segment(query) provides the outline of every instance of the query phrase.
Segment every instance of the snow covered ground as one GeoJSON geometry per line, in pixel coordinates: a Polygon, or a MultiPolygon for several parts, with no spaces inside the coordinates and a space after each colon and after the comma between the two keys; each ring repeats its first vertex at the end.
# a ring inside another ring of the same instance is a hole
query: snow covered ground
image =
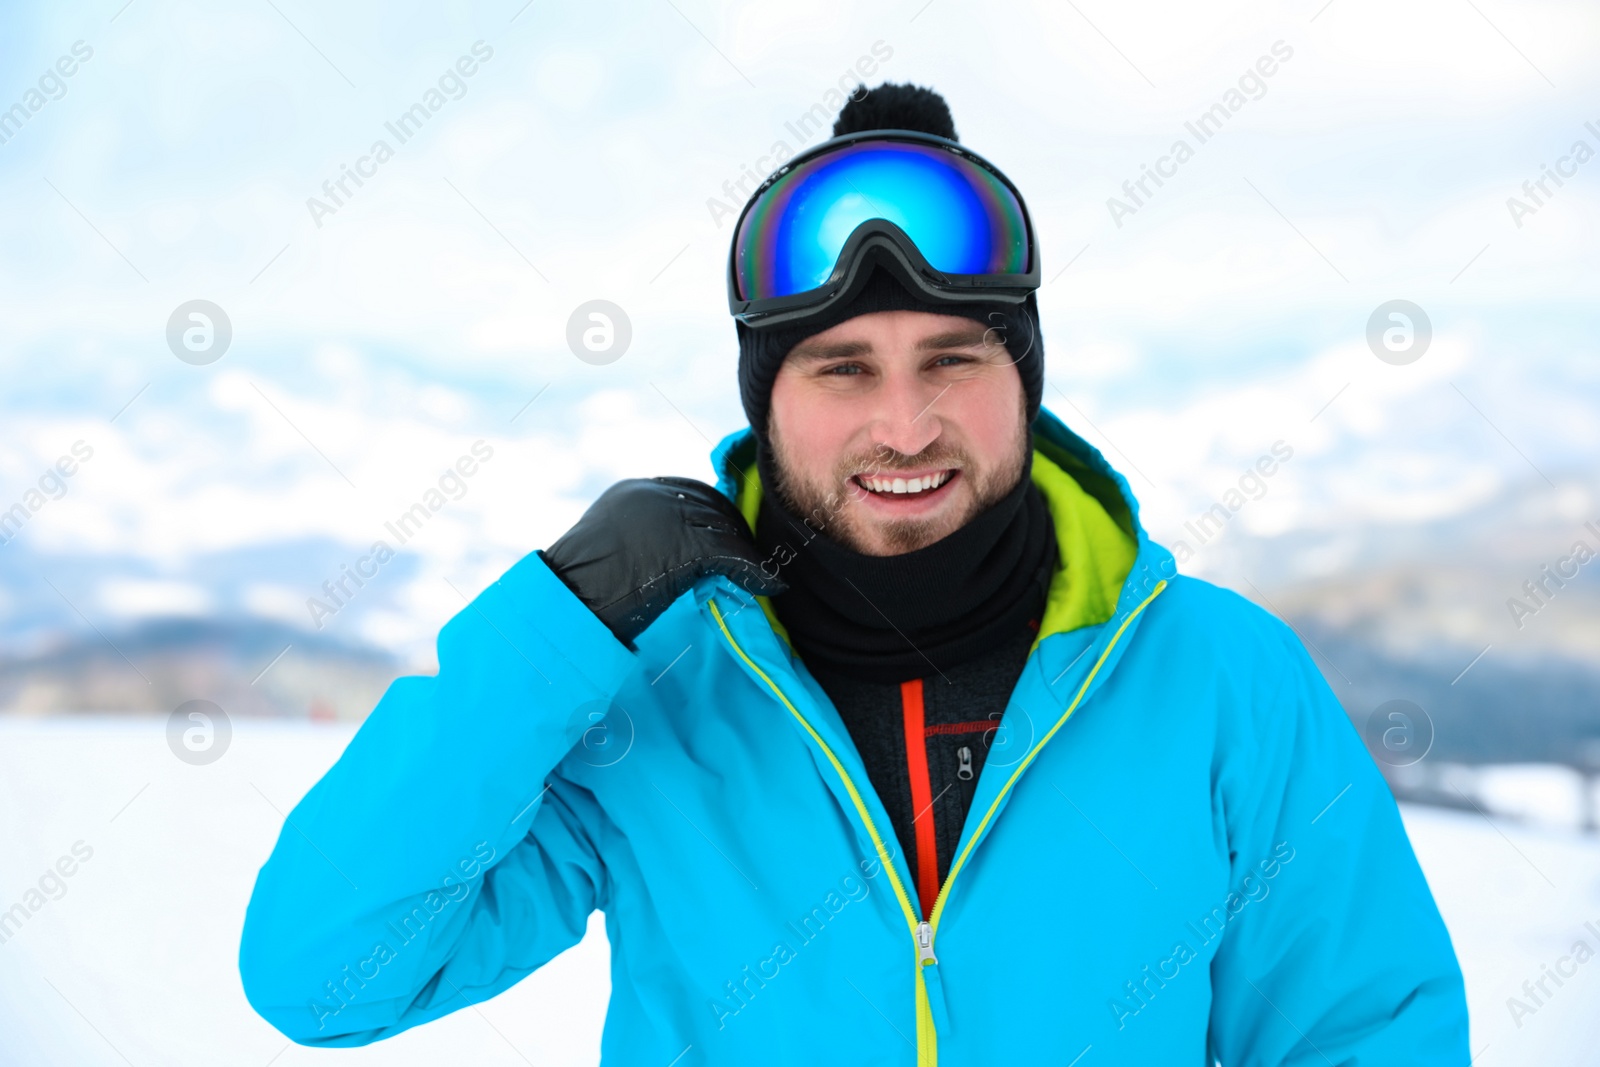
{"type": "Polygon", "coordinates": [[[1600,999],[1600,881],[1600,839],[1557,828],[1544,828],[1443,809],[1407,806],[1402,809],[1412,842],[1449,928],[1465,976],[1471,1015],[1473,1067],[1592,1066],[1600,1055],[1600,1018],[1593,1009],[1600,999]],[[1579,939],[1587,944],[1586,962],[1578,963],[1571,953],[1579,939]],[[1515,998],[1532,1011],[1512,1010],[1509,999],[1515,998]],[[1547,977],[1547,970],[1568,973],[1558,981],[1547,977]],[[1523,990],[1523,982],[1534,982],[1533,999],[1523,990]]]}
{"type": "Polygon", "coordinates": [[[167,746],[165,718],[60,718],[30,721],[0,717],[0,909],[9,908],[80,839],[93,855],[63,881],[65,893],[46,902],[0,949],[0,1064],[4,1067],[295,1067],[307,1064],[391,1065],[458,1064],[558,1067],[596,1063],[608,981],[608,952],[599,916],[583,943],[495,1000],[365,1048],[332,1052],[293,1045],[257,1016],[244,998],[237,967],[239,935],[256,871],[270,852],[285,814],[345,748],[354,727],[235,719],[229,749],[206,767],[181,763],[167,746]]]}
{"type": "MultiPolygon", "coordinates": [[[[236,720],[225,756],[208,766],[191,766],[173,757],[161,718],[0,718],[0,911],[42,886],[37,909],[0,947],[0,1066],[222,1065],[289,1067],[299,1064],[401,1065],[446,1063],[563,1065],[596,1063],[607,985],[607,946],[598,918],[583,943],[495,1000],[366,1048],[328,1052],[291,1045],[254,1014],[242,996],[236,965],[239,932],[256,867],[266,858],[286,812],[343,749],[351,726],[236,720]]],[[[1600,1040],[1600,960],[1562,962],[1578,939],[1600,949],[1600,895],[1600,841],[1557,828],[1488,820],[1478,814],[1410,807],[1404,813],[1414,844],[1451,929],[1467,979],[1477,1067],[1592,1065],[1600,1040]],[[1521,986],[1543,979],[1547,993],[1531,1001],[1521,986]],[[1506,1001],[1514,996],[1533,1010],[1514,1016],[1506,1001]],[[1546,967],[1568,971],[1560,986],[1546,976],[1546,967]]]]}

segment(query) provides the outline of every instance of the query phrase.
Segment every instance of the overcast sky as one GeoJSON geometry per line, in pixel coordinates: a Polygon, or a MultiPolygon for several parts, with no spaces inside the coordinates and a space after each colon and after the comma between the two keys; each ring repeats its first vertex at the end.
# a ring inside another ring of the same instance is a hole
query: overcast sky
{"type": "Polygon", "coordinates": [[[1483,504],[1514,483],[1548,478],[1574,518],[1600,518],[1600,500],[1568,486],[1600,461],[1596,230],[1600,166],[1573,146],[1600,152],[1599,9],[1579,2],[1313,0],[1286,4],[924,3],[719,4],[703,1],[466,4],[110,3],[8,5],[0,23],[0,125],[0,510],[16,502],[79,440],[94,453],[0,554],[0,571],[57,554],[141,559],[140,573],[85,578],[83,614],[101,620],[239,608],[303,623],[313,576],[290,566],[243,576],[241,603],[218,604],[194,560],[316,538],[360,553],[481,439],[494,453],[407,549],[414,558],[398,609],[347,636],[401,646],[428,639],[461,602],[442,577],[470,594],[567,527],[601,488],[620,477],[674,472],[708,478],[710,444],[743,424],[723,278],[731,226],[710,204],[778,142],[803,147],[789,128],[854,69],[935,87],[949,98],[961,139],[1005,169],[1028,198],[1043,248],[1047,405],[1108,455],[1133,483],[1153,535],[1170,542],[1279,440],[1295,454],[1237,520],[1252,532],[1433,518],[1483,504]],[[1365,340],[1373,310],[1395,298],[1422,306],[1434,332],[1426,354],[1406,366],[1379,361],[1365,340]],[[630,348],[606,366],[580,362],[566,344],[569,316],[592,298],[619,304],[632,324],[630,348]],[[194,367],[168,350],[168,317],[195,298],[221,306],[234,334],[221,360],[194,367]],[[1158,162],[1170,175],[1126,213],[1107,204],[1158,162]],[[404,143],[386,127],[432,91],[437,108],[404,143]],[[1203,144],[1186,126],[1219,102],[1229,117],[1203,144]],[[323,188],[358,166],[369,175],[333,201],[323,188]],[[1193,155],[1161,163],[1181,138],[1193,155]]]}

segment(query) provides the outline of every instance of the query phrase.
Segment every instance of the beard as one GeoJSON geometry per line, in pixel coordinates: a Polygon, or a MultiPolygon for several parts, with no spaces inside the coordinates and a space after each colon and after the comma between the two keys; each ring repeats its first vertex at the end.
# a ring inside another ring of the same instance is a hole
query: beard
{"type": "Polygon", "coordinates": [[[1005,497],[1018,483],[1031,446],[1024,406],[1020,408],[1011,450],[1000,462],[985,468],[976,464],[968,451],[938,438],[916,455],[907,455],[881,444],[870,451],[844,456],[830,474],[813,481],[801,475],[775,424],[769,430],[776,480],[772,489],[791,514],[800,517],[848,548],[867,555],[895,555],[914,551],[941,540],[1005,497]],[[964,505],[957,513],[881,521],[865,520],[859,509],[849,506],[850,499],[869,493],[852,479],[858,473],[886,476],[930,467],[955,468],[972,489],[964,505]]]}

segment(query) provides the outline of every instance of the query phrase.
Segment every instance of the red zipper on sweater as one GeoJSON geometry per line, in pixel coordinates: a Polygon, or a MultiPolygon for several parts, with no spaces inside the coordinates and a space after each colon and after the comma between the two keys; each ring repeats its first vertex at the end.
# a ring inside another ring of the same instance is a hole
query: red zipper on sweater
{"type": "MultiPolygon", "coordinates": [[[[995,719],[926,725],[922,679],[917,678],[901,683],[902,707],[906,754],[914,816],[913,824],[917,865],[917,889],[924,918],[928,915],[940,889],[931,779],[927,756],[927,739],[937,735],[956,735],[970,733],[989,733],[1000,726],[995,719]]],[[[963,749],[964,778],[971,778],[970,757],[963,749]]],[[[1027,625],[1036,632],[1040,620],[1030,619],[1027,625]]]]}
{"type": "Polygon", "coordinates": [[[917,887],[924,918],[937,896],[939,886],[932,792],[927,758],[922,679],[916,678],[902,683],[901,691],[907,761],[914,814],[914,832],[917,856],[917,887]]]}
{"type": "Polygon", "coordinates": [[[922,679],[912,679],[901,684],[902,709],[907,763],[914,814],[917,891],[925,917],[940,888],[931,778],[927,755],[927,739],[933,736],[988,732],[997,729],[998,723],[990,719],[946,724],[926,725],[922,679]]]}

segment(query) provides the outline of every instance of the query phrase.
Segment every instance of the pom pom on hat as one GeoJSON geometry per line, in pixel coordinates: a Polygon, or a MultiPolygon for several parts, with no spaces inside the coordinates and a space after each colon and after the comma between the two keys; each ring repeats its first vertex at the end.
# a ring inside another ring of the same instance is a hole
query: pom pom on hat
{"type": "Polygon", "coordinates": [[[907,84],[884,83],[858,96],[853,95],[842,108],[833,128],[833,136],[884,129],[905,129],[940,136],[952,141],[958,141],[951,111],[943,96],[930,89],[907,84]]]}

